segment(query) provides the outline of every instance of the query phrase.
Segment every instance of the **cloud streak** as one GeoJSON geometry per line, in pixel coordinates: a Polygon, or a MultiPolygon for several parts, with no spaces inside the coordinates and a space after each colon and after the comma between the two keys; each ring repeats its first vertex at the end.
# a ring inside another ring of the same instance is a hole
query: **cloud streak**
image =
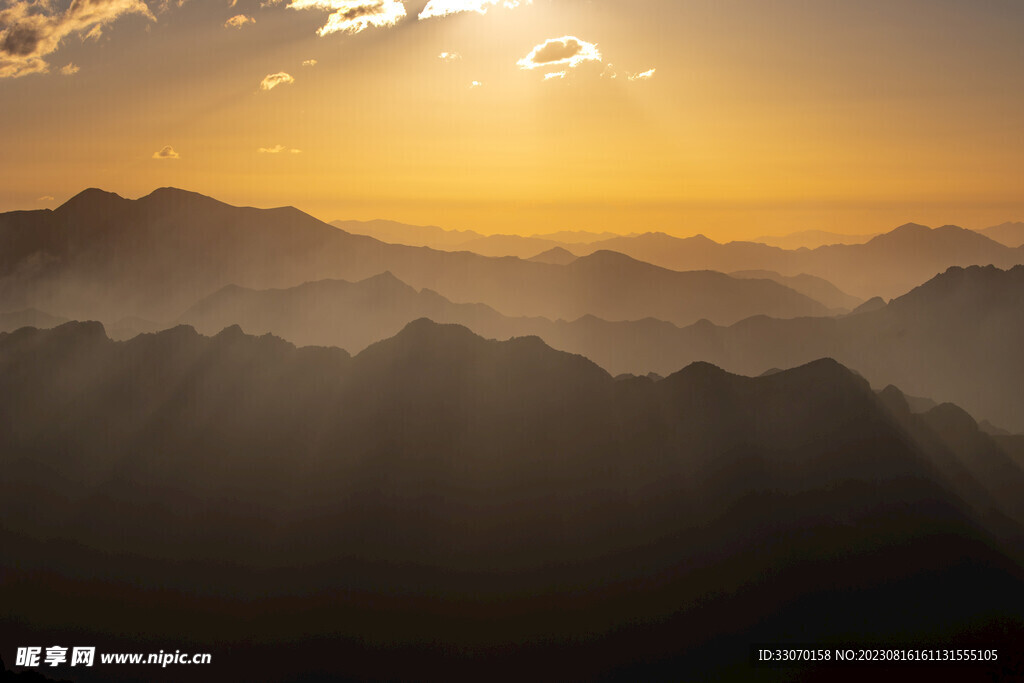
{"type": "Polygon", "coordinates": [[[269,91],[280,85],[289,85],[295,82],[295,79],[289,74],[285,72],[277,72],[279,73],[269,74],[263,78],[260,84],[260,90],[265,91],[269,91]]]}
{"type": "Polygon", "coordinates": [[[0,11],[0,78],[13,78],[49,71],[49,65],[45,58],[56,51],[67,36],[76,34],[86,39],[98,39],[105,27],[125,15],[136,14],[156,20],[143,0],[72,0],[66,10],[55,9],[51,0],[7,0],[0,11]]]}
{"type": "Polygon", "coordinates": [[[509,9],[513,9],[525,4],[531,4],[532,0],[430,0],[418,16],[418,20],[448,16],[454,14],[466,12],[475,12],[479,14],[486,14],[489,8],[500,5],[509,9]]]}
{"type": "Polygon", "coordinates": [[[320,37],[335,33],[357,34],[369,28],[391,27],[407,16],[404,4],[401,0],[291,0],[288,9],[301,10],[317,9],[330,12],[327,21],[317,32],[320,37]]]}
{"type": "Polygon", "coordinates": [[[629,81],[642,81],[649,80],[654,77],[657,70],[653,68],[643,72],[629,75],[628,78],[629,81]]]}
{"type": "Polygon", "coordinates": [[[301,150],[293,148],[290,149],[282,145],[275,145],[274,147],[266,148],[258,148],[257,152],[261,154],[278,154],[286,152],[292,154],[300,154],[301,150]]]}

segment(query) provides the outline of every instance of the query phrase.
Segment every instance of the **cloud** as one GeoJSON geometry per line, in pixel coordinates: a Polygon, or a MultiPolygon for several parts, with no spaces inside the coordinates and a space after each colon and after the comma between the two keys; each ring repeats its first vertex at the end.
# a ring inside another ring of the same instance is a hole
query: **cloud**
{"type": "Polygon", "coordinates": [[[42,196],[37,199],[38,202],[51,202],[55,200],[54,196],[46,195],[42,196]]]}
{"type": "Polygon", "coordinates": [[[548,73],[544,75],[544,80],[566,79],[567,75],[567,71],[559,71],[555,72],[548,73]]]}
{"type": "MultiPolygon", "coordinates": [[[[158,12],[163,13],[173,6],[180,7],[184,5],[187,0],[157,0],[158,12]]],[[[231,2],[229,8],[234,6],[236,2],[231,2]]]]}
{"type": "Polygon", "coordinates": [[[61,68],[59,72],[63,75],[68,76],[73,75],[79,72],[80,68],[73,63],[69,63],[61,68]]]}
{"type": "Polygon", "coordinates": [[[470,89],[474,89],[479,88],[483,86],[483,83],[479,81],[473,80],[470,85],[470,89]]]}
{"type": "Polygon", "coordinates": [[[302,62],[302,66],[311,67],[316,66],[319,62],[315,59],[309,59],[302,62]]]}
{"type": "Polygon", "coordinates": [[[451,52],[443,52],[438,55],[438,59],[447,63],[451,63],[462,59],[462,57],[459,53],[451,52]]]}
{"type": "Polygon", "coordinates": [[[57,50],[67,36],[76,34],[86,39],[100,37],[105,26],[125,15],[138,14],[156,20],[143,0],[73,0],[65,10],[56,9],[52,0],[5,0],[0,11],[0,78],[9,78],[49,71],[49,65],[45,58],[57,50]]]}
{"type": "Polygon", "coordinates": [[[574,68],[585,62],[592,61],[601,62],[602,56],[595,44],[584,41],[572,36],[565,36],[560,38],[548,39],[543,43],[534,47],[528,55],[516,63],[523,69],[533,69],[557,66],[564,66],[574,68]]]}
{"type": "Polygon", "coordinates": [[[649,80],[654,77],[656,71],[655,67],[644,72],[629,75],[628,78],[629,81],[640,81],[649,80]]]}
{"type": "Polygon", "coordinates": [[[226,28],[241,28],[249,23],[255,23],[255,18],[242,14],[238,14],[228,19],[223,26],[226,28]]]}
{"type": "Polygon", "coordinates": [[[418,20],[448,16],[454,14],[466,12],[475,12],[484,15],[490,7],[500,5],[506,8],[512,9],[524,4],[531,4],[533,0],[430,0],[418,16],[418,20]]]}
{"type": "Polygon", "coordinates": [[[274,74],[269,74],[260,82],[260,89],[264,91],[269,91],[280,85],[291,85],[295,80],[290,74],[283,72],[279,72],[274,74]]]}
{"type": "Polygon", "coordinates": [[[180,155],[174,150],[172,146],[168,145],[153,154],[152,158],[159,160],[176,160],[180,159],[180,155]]]}
{"type": "Polygon", "coordinates": [[[339,32],[353,34],[361,32],[367,28],[388,27],[393,26],[406,16],[406,10],[402,0],[291,0],[288,8],[297,10],[316,9],[331,12],[326,23],[317,32],[320,37],[339,32]]]}
{"type": "Polygon", "coordinates": [[[291,154],[300,154],[301,150],[292,148],[292,150],[282,145],[275,145],[274,147],[268,148],[258,148],[257,152],[261,154],[278,154],[283,152],[287,152],[291,154]]]}

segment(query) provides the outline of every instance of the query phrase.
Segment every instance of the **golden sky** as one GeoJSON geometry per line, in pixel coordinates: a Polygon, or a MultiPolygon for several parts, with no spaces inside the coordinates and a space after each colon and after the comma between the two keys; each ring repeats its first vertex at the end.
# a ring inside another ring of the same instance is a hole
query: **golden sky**
{"type": "Polygon", "coordinates": [[[0,210],[54,207],[85,187],[99,187],[133,198],[170,184],[245,206],[294,205],[325,220],[382,218],[484,232],[535,233],[566,229],[702,233],[721,241],[816,228],[856,233],[878,232],[909,221],[978,228],[1024,217],[1024,4],[1018,0],[772,0],[99,0],[0,0],[0,210]]]}

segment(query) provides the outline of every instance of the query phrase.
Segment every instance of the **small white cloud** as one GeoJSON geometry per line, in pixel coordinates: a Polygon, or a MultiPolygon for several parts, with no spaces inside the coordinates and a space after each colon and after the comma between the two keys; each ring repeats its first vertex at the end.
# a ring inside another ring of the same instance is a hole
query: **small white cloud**
{"type": "Polygon", "coordinates": [[[62,75],[69,76],[73,75],[79,72],[79,67],[73,63],[70,63],[60,68],[60,72],[62,75]]]}
{"type": "Polygon", "coordinates": [[[548,80],[565,79],[567,75],[567,71],[560,71],[548,73],[544,75],[544,80],[548,80]]]}
{"type": "Polygon", "coordinates": [[[300,154],[302,151],[294,148],[290,149],[282,145],[275,145],[274,147],[266,148],[258,148],[257,152],[261,154],[279,154],[285,152],[292,154],[300,154]]]}
{"type": "Polygon", "coordinates": [[[613,65],[609,63],[605,68],[601,75],[602,78],[613,79],[618,78],[618,73],[615,69],[613,65]]]}
{"type": "Polygon", "coordinates": [[[406,16],[406,9],[402,0],[292,0],[287,8],[296,10],[315,9],[331,12],[325,24],[317,32],[320,37],[339,32],[353,34],[361,32],[367,28],[388,27],[393,26],[406,16]]]}
{"type": "Polygon", "coordinates": [[[602,61],[602,56],[596,45],[572,36],[564,36],[560,38],[549,39],[533,48],[527,56],[519,60],[517,64],[520,68],[529,70],[533,69],[560,66],[574,68],[585,62],[592,61],[598,62],[602,61]]]}
{"type": "Polygon", "coordinates": [[[269,74],[260,82],[260,89],[264,91],[269,91],[280,85],[289,85],[295,82],[295,80],[290,74],[283,72],[279,72],[274,74],[269,74]]]}
{"type": "Polygon", "coordinates": [[[309,59],[302,62],[302,66],[309,67],[317,66],[318,62],[316,59],[309,59]]]}
{"type": "Polygon", "coordinates": [[[419,20],[437,17],[441,17],[464,12],[474,12],[485,15],[489,8],[500,5],[509,9],[513,9],[523,5],[530,5],[533,0],[430,0],[418,16],[419,20]]]}
{"type": "Polygon", "coordinates": [[[483,83],[479,81],[473,80],[470,85],[470,89],[474,89],[479,88],[483,86],[483,83]]]}
{"type": "Polygon", "coordinates": [[[54,196],[46,195],[42,196],[37,199],[38,202],[51,202],[55,200],[54,196]]]}
{"type": "Polygon", "coordinates": [[[443,52],[438,55],[438,59],[444,62],[449,63],[461,60],[462,56],[458,53],[454,52],[443,52]]]}
{"type": "Polygon", "coordinates": [[[255,23],[255,18],[242,14],[234,15],[226,21],[224,25],[225,28],[241,28],[247,24],[251,23],[255,23]]]}
{"type": "Polygon", "coordinates": [[[154,153],[152,157],[153,159],[162,160],[176,160],[180,159],[180,155],[174,150],[172,146],[168,145],[154,153]]]}
{"type": "Polygon", "coordinates": [[[628,78],[629,81],[642,81],[649,80],[654,77],[656,71],[655,67],[644,72],[629,75],[628,78]]]}

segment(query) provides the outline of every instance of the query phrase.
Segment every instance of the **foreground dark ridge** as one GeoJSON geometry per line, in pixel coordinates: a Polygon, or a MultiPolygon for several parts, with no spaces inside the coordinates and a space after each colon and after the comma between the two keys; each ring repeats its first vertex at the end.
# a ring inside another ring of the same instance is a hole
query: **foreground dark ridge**
{"type": "Polygon", "coordinates": [[[352,358],[339,349],[297,348],[274,337],[250,337],[235,327],[205,338],[184,327],[115,344],[95,322],[0,335],[1,412],[7,428],[0,432],[0,537],[5,596],[0,635],[4,643],[84,637],[130,651],[124,624],[140,635],[137,648],[169,643],[223,648],[213,680],[291,680],[305,673],[353,678],[594,677],[697,679],[749,677],[747,644],[780,641],[958,642],[1022,632],[1021,455],[1016,440],[995,441],[951,405],[913,416],[898,389],[876,396],[864,380],[830,359],[756,379],[735,376],[702,362],[660,380],[615,380],[587,359],[552,350],[536,338],[488,342],[464,329],[421,320],[352,358]],[[280,669],[257,656],[272,647],[280,669]]]}

